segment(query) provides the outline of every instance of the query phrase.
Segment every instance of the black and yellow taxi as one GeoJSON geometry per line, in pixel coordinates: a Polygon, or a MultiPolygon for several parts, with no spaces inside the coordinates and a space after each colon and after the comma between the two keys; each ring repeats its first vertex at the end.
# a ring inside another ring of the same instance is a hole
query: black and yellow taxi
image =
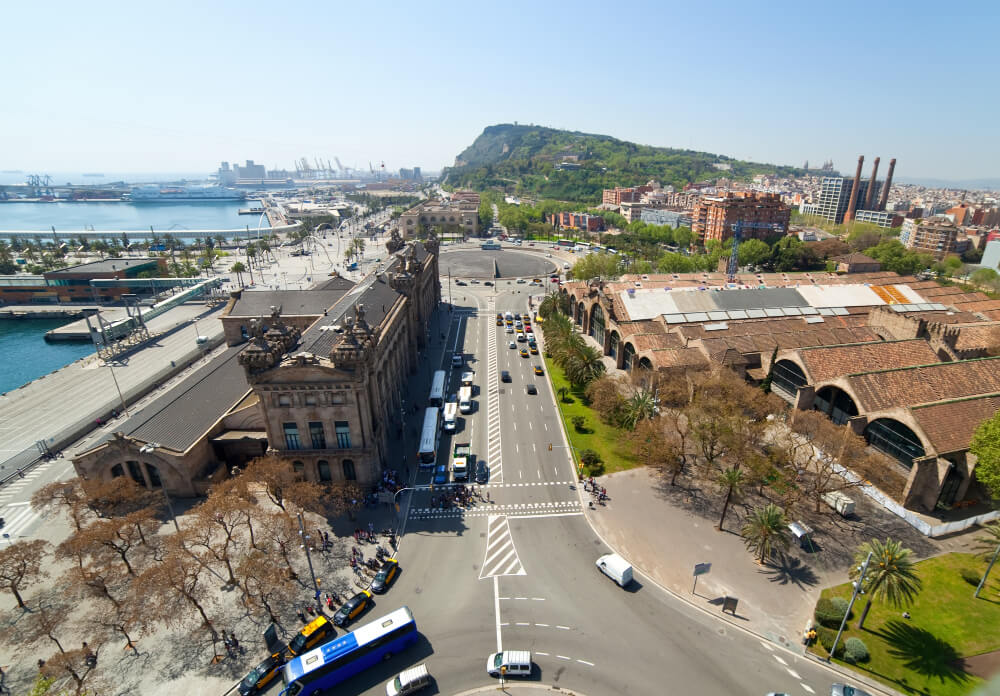
{"type": "Polygon", "coordinates": [[[539,353],[537,346],[538,345],[534,343],[530,343],[532,344],[529,344],[529,350],[531,354],[536,355],[539,353]]]}
{"type": "Polygon", "coordinates": [[[335,636],[336,630],[325,616],[319,616],[304,626],[288,644],[285,655],[288,660],[320,644],[327,642],[335,636]]]}
{"type": "Polygon", "coordinates": [[[372,592],[379,594],[386,592],[399,573],[398,560],[390,558],[385,561],[375,576],[372,582],[371,587],[372,592]]]}
{"type": "Polygon", "coordinates": [[[520,357],[525,358],[529,356],[528,350],[525,348],[521,348],[519,352],[520,357]]]}
{"type": "Polygon", "coordinates": [[[277,678],[281,668],[286,663],[280,652],[269,656],[259,664],[239,683],[238,690],[239,696],[249,696],[260,693],[277,678]]]}
{"type": "Polygon", "coordinates": [[[544,374],[543,369],[541,365],[534,365],[533,370],[535,375],[542,375],[544,374]]]}
{"type": "Polygon", "coordinates": [[[496,317],[496,325],[501,327],[504,323],[504,319],[502,314],[497,314],[496,317]]]}
{"type": "Polygon", "coordinates": [[[353,620],[359,616],[373,603],[371,592],[365,590],[355,595],[342,605],[334,615],[333,622],[338,626],[342,627],[347,625],[353,620]]]}

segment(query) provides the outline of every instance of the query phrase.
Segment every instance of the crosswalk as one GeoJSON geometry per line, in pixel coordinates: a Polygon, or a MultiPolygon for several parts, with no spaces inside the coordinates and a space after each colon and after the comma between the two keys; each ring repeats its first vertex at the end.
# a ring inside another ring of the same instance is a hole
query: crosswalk
{"type": "Polygon", "coordinates": [[[4,525],[0,532],[12,539],[25,536],[27,531],[39,517],[39,513],[34,510],[28,502],[12,503],[0,507],[0,518],[4,518],[4,525]]]}
{"type": "Polygon", "coordinates": [[[8,535],[9,540],[26,536],[39,517],[39,513],[32,508],[29,502],[20,502],[29,496],[25,488],[35,488],[35,480],[44,474],[48,468],[59,462],[65,463],[65,459],[38,463],[25,473],[24,477],[15,477],[0,488],[0,518],[4,519],[4,527],[0,530],[0,534],[8,535]]]}
{"type": "Polygon", "coordinates": [[[497,576],[526,575],[526,571],[520,561],[509,526],[507,516],[503,515],[490,515],[488,522],[488,529],[487,540],[484,558],[480,573],[480,579],[497,576]]]}
{"type": "MultiPolygon", "coordinates": [[[[490,468],[490,481],[502,482],[503,478],[502,461],[501,426],[497,358],[497,341],[490,339],[488,343],[487,408],[487,461],[490,468]]],[[[495,299],[491,297],[488,304],[489,314],[493,316],[495,308],[495,299]]]]}
{"type": "Polygon", "coordinates": [[[482,508],[465,509],[461,508],[411,508],[408,518],[414,520],[447,519],[481,517],[490,517],[500,514],[515,517],[542,517],[576,515],[582,514],[583,508],[579,501],[552,501],[548,502],[497,504],[492,504],[482,508]]]}

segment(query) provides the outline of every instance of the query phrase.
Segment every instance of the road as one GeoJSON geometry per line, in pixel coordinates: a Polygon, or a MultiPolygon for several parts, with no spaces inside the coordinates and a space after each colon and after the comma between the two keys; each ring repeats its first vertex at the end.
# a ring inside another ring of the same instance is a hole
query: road
{"type": "Polygon", "coordinates": [[[426,661],[441,693],[457,693],[498,683],[485,674],[485,657],[498,649],[531,649],[535,667],[531,680],[585,694],[660,694],[668,681],[670,692],[725,696],[783,691],[789,694],[825,694],[834,678],[820,665],[721,622],[655,586],[637,572],[635,584],[623,590],[598,572],[593,562],[608,549],[587,524],[548,380],[532,373],[540,357],[522,358],[507,346],[510,338],[495,322],[496,311],[526,311],[527,298],[518,286],[502,280],[499,288],[468,287],[465,304],[452,313],[447,339],[425,368],[448,370],[450,394],[456,390],[461,370],[448,368],[453,349],[462,351],[475,374],[477,408],[452,436],[442,436],[437,463],[449,463],[453,442],[470,442],[477,458],[488,458],[491,482],[482,489],[491,499],[466,510],[431,508],[430,502],[442,489],[429,490],[430,470],[420,470],[416,482],[421,488],[403,508],[405,518],[398,556],[402,571],[398,582],[368,616],[373,619],[405,603],[412,609],[426,642],[338,688],[337,693],[384,693],[384,681],[408,665],[426,661]],[[500,384],[499,371],[510,370],[513,383],[500,384]],[[537,396],[525,393],[529,382],[539,387],[537,396]]]}

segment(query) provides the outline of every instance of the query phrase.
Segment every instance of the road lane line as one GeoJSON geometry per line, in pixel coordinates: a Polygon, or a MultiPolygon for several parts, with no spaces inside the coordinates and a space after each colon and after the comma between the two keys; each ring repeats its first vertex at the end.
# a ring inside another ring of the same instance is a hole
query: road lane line
{"type": "Polygon", "coordinates": [[[517,622],[516,625],[519,626],[529,626],[531,625],[530,622],[517,622]]]}
{"type": "Polygon", "coordinates": [[[790,676],[797,680],[801,680],[801,676],[798,674],[793,670],[789,668],[790,669],[786,669],[790,676]]]}
{"type": "Polygon", "coordinates": [[[499,591],[498,587],[499,585],[498,576],[493,576],[494,584],[494,608],[496,620],[496,639],[497,653],[502,651],[501,631],[500,616],[499,591]]]}
{"type": "Polygon", "coordinates": [[[557,625],[556,628],[564,630],[570,630],[570,627],[559,625],[557,625]]]}
{"type": "Polygon", "coordinates": [[[570,661],[572,658],[562,655],[556,655],[557,658],[565,660],[570,661]]]}
{"type": "Polygon", "coordinates": [[[583,664],[593,667],[594,663],[583,660],[577,659],[576,661],[583,664]]]}
{"type": "Polygon", "coordinates": [[[778,655],[773,655],[771,656],[781,664],[785,666],[788,664],[783,658],[778,655]]]}
{"type": "Polygon", "coordinates": [[[549,625],[547,624],[536,623],[535,625],[539,627],[549,627],[549,625]]]}
{"type": "Polygon", "coordinates": [[[800,683],[800,686],[806,691],[811,694],[815,693],[814,689],[812,688],[808,685],[804,683],[800,683]]]}

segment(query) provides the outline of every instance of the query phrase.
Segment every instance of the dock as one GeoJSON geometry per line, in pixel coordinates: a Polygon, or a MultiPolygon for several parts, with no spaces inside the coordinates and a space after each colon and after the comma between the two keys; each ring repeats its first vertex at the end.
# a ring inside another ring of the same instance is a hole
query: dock
{"type": "Polygon", "coordinates": [[[238,209],[238,215],[259,215],[265,212],[265,208],[261,207],[253,207],[251,208],[244,208],[238,209]]]}

